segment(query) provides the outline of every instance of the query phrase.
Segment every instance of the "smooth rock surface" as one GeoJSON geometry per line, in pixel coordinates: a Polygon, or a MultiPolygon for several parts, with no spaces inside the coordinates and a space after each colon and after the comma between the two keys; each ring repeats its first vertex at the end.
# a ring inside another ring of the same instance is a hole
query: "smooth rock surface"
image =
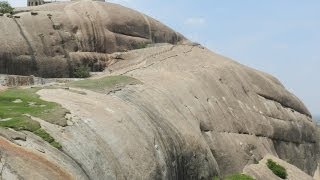
{"type": "Polygon", "coordinates": [[[118,51],[122,51],[144,47],[147,43],[161,43],[165,42],[175,44],[185,39],[183,36],[157,21],[139,12],[115,4],[95,1],[82,0],[82,1],[52,3],[39,6],[23,8],[18,9],[14,17],[0,16],[0,74],[32,75],[43,77],[72,77],[76,67],[83,66],[87,66],[93,71],[101,71],[101,69],[108,59],[104,54],[118,51]],[[102,54],[103,58],[97,58],[97,54],[102,54]]]}
{"type": "Polygon", "coordinates": [[[107,65],[108,72],[100,74],[96,78],[112,75],[132,76],[143,83],[135,85],[129,85],[109,94],[80,89],[83,94],[65,89],[42,89],[37,93],[45,100],[59,103],[71,112],[68,121],[69,126],[63,127],[38,119],[43,129],[55,138],[62,146],[61,152],[33,134],[25,132],[26,136],[15,140],[16,134],[2,132],[11,142],[0,137],[1,166],[3,170],[1,174],[3,179],[144,179],[209,179],[218,175],[223,176],[240,172],[246,167],[259,161],[270,154],[298,167],[307,174],[314,175],[318,167],[319,149],[319,138],[318,131],[309,111],[299,99],[291,93],[275,78],[270,75],[242,65],[198,45],[185,42],[183,37],[155,20],[135,11],[109,3],[86,1],[59,3],[29,8],[19,13],[20,19],[0,17],[0,73],[35,75],[46,77],[72,77],[73,68],[80,64],[88,66],[95,70],[107,65]],[[153,47],[125,52],[115,52],[137,48],[143,43],[168,43],[181,45],[159,44],[153,47]],[[39,13],[31,16],[30,11],[39,13]]]}
{"type": "Polygon", "coordinates": [[[243,172],[248,175],[252,176],[253,177],[257,180],[283,180],[277,176],[268,168],[266,164],[268,160],[269,159],[273,159],[272,160],[286,169],[288,176],[287,175],[287,180],[313,180],[313,178],[302,171],[298,168],[278,158],[271,155],[267,155],[258,163],[260,164],[253,164],[245,167],[243,172]]]}
{"type": "Polygon", "coordinates": [[[139,80],[144,84],[128,86],[117,92],[107,95],[85,90],[86,96],[63,89],[45,89],[38,92],[44,100],[60,103],[72,113],[77,118],[71,119],[72,125],[63,128],[46,122],[41,122],[42,127],[54,137],[63,147],[62,157],[66,155],[79,165],[79,169],[91,179],[207,179],[219,174],[223,176],[237,172],[242,172],[243,168],[260,160],[268,154],[271,154],[293,164],[308,174],[313,175],[317,167],[317,156],[319,149],[315,125],[310,118],[310,114],[303,104],[280,84],[278,80],[267,74],[244,66],[201,47],[188,45],[182,45],[177,46],[167,45],[163,46],[132,51],[122,54],[123,60],[110,65],[111,75],[124,75],[131,76],[139,80]]]}

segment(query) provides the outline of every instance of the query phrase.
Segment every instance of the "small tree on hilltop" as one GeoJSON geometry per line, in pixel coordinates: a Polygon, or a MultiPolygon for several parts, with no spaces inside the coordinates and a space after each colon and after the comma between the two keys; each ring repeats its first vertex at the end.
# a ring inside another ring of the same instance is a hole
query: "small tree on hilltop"
{"type": "Polygon", "coordinates": [[[14,9],[15,8],[11,7],[11,5],[6,1],[0,1],[0,13],[4,13],[2,14],[7,13],[12,13],[14,9]]]}

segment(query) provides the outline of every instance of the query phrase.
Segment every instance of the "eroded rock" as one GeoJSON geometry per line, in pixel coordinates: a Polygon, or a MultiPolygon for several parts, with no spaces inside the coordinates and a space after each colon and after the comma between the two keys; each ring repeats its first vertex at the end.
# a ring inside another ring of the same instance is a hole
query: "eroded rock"
{"type": "Polygon", "coordinates": [[[108,66],[109,73],[99,76],[130,76],[143,83],[122,87],[110,94],[100,93],[82,89],[76,91],[65,88],[42,89],[38,93],[42,99],[58,103],[71,112],[68,116],[67,126],[63,127],[39,120],[43,129],[62,145],[61,151],[50,146],[40,139],[29,133],[24,141],[18,139],[21,148],[0,137],[0,148],[1,154],[9,164],[1,177],[48,179],[198,179],[210,179],[215,176],[222,176],[240,172],[245,168],[261,160],[268,154],[285,160],[310,175],[314,175],[318,165],[319,149],[319,138],[316,125],[312,120],[310,112],[298,98],[292,94],[275,78],[267,74],[242,65],[210,51],[196,43],[187,43],[183,45],[172,45],[164,44],[134,51],[127,51],[144,43],[168,43],[175,44],[183,40],[182,36],[156,21],[140,13],[114,4],[88,1],[57,3],[29,8],[40,13],[36,17],[27,12],[19,12],[20,19],[0,18],[0,34],[8,34],[0,37],[0,71],[8,74],[37,75],[45,77],[71,77],[73,68],[81,65],[92,66],[92,70],[100,70],[104,66],[108,66]],[[117,51],[126,51],[112,54],[106,55],[117,51]],[[58,23],[62,26],[54,28],[58,23]]]}
{"type": "Polygon", "coordinates": [[[111,75],[126,75],[137,79],[143,83],[138,85],[128,86],[115,93],[107,95],[85,90],[86,96],[71,91],[60,89],[40,90],[39,94],[43,99],[56,102],[62,105],[79,118],[72,126],[65,127],[63,131],[48,124],[41,125],[58,141],[62,144],[64,152],[75,159],[89,176],[94,179],[105,177],[109,179],[132,179],[143,177],[143,179],[209,179],[217,175],[223,176],[242,171],[245,166],[258,162],[268,154],[284,159],[302,170],[309,175],[313,175],[317,167],[317,156],[319,149],[317,137],[315,133],[316,127],[303,103],[288,91],[274,78],[269,75],[242,65],[197,46],[184,45],[176,46],[163,46],[126,52],[123,56],[123,60],[116,62],[109,67],[112,71],[111,75]],[[259,94],[267,94],[269,98],[263,97],[259,94]],[[290,99],[290,105],[283,105],[290,99]]]}
{"type": "Polygon", "coordinates": [[[288,175],[286,179],[291,180],[313,180],[313,178],[309,175],[305,173],[298,168],[278,158],[271,155],[267,155],[258,163],[260,164],[253,164],[245,167],[243,172],[253,177],[257,180],[282,180],[281,178],[277,176],[268,168],[266,164],[269,159],[273,160],[275,162],[285,168],[288,175]]]}
{"type": "Polygon", "coordinates": [[[165,42],[175,44],[185,39],[184,37],[157,21],[139,12],[115,4],[93,1],[82,1],[78,2],[72,1],[73,2],[56,3],[52,3],[40,6],[30,7],[17,11],[13,18],[0,18],[0,74],[33,75],[40,77],[72,77],[75,68],[82,65],[87,65],[94,71],[99,71],[104,70],[107,58],[102,64],[89,64],[89,62],[79,62],[85,64],[79,64],[77,59],[72,58],[71,53],[76,53],[80,52],[80,60],[98,53],[112,53],[118,51],[130,50],[138,47],[142,44],[151,43],[160,43],[165,42]],[[86,54],[82,58],[81,53],[86,54]]]}

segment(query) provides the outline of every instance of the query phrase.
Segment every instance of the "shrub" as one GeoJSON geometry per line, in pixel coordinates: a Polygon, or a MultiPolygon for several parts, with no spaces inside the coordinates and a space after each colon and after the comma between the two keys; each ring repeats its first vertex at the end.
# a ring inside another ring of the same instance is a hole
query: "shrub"
{"type": "Polygon", "coordinates": [[[4,13],[2,14],[8,13],[12,13],[14,9],[15,8],[12,8],[10,4],[6,1],[0,1],[0,13],[4,13]]]}
{"type": "Polygon", "coordinates": [[[135,48],[133,49],[142,49],[147,47],[148,45],[149,44],[145,42],[141,42],[139,43],[133,47],[135,48]]]}
{"type": "Polygon", "coordinates": [[[273,161],[274,160],[268,159],[267,164],[268,167],[274,174],[283,179],[286,179],[287,178],[287,174],[286,169],[282,166],[273,161]]]}
{"type": "Polygon", "coordinates": [[[75,78],[86,78],[90,77],[90,70],[89,68],[84,66],[80,66],[80,67],[75,68],[73,75],[75,78]]]}

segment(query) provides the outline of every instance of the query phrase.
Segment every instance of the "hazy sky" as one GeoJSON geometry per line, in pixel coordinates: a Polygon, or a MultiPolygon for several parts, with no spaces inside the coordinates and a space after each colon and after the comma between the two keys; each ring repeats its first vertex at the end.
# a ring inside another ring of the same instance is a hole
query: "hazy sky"
{"type": "MultiPolygon", "coordinates": [[[[198,42],[218,53],[236,60],[243,64],[251,66],[269,73],[277,77],[292,92],[302,99],[313,114],[320,114],[320,82],[319,84],[320,73],[320,0],[314,0],[303,1],[299,0],[245,0],[188,0],[110,0],[110,2],[118,3],[135,9],[145,13],[157,19],[183,34],[190,39],[198,42]]],[[[14,6],[25,6],[27,0],[8,0],[14,6]]]]}

